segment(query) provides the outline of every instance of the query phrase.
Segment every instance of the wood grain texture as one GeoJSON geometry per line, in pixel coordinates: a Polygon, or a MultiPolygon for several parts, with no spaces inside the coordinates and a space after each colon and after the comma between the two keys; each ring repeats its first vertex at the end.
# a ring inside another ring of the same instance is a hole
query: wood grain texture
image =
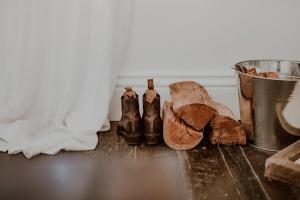
{"type": "Polygon", "coordinates": [[[173,108],[171,107],[171,103],[167,102],[164,103],[163,112],[163,137],[166,144],[171,148],[175,150],[188,150],[192,149],[198,145],[201,141],[203,137],[203,135],[202,131],[200,131],[196,130],[189,126],[173,112],[173,108]]]}
{"type": "Polygon", "coordinates": [[[213,118],[210,123],[210,125],[212,128],[210,135],[210,140],[212,144],[222,144],[226,145],[239,144],[246,144],[246,135],[243,129],[231,110],[226,106],[220,103],[214,102],[213,103],[215,109],[216,109],[217,113],[213,118]]]}
{"type": "Polygon", "coordinates": [[[186,191],[190,191],[192,195],[193,199],[240,199],[238,194],[232,178],[227,170],[226,165],[217,146],[213,146],[206,140],[201,143],[196,149],[190,151],[177,153],[181,162],[186,184],[186,191]]]}
{"type": "Polygon", "coordinates": [[[267,158],[268,158],[274,154],[273,152],[264,151],[256,149],[251,146],[243,146],[242,149],[245,155],[253,167],[253,168],[255,172],[258,176],[263,186],[268,193],[272,199],[276,200],[289,199],[296,199],[300,200],[300,189],[288,185],[278,181],[272,180],[270,180],[264,177],[265,166],[265,162],[267,158]]]}
{"type": "Polygon", "coordinates": [[[269,181],[263,177],[265,161],[271,154],[256,149],[247,145],[241,148],[237,146],[233,147],[215,146],[211,145],[206,138],[195,149],[188,151],[174,151],[163,144],[155,146],[129,146],[122,137],[116,134],[116,123],[112,123],[112,131],[99,133],[99,143],[95,151],[77,152],[67,152],[63,151],[54,156],[40,155],[28,160],[22,155],[9,155],[5,153],[0,153],[0,200],[13,199],[54,200],[67,199],[78,200],[109,199],[131,199],[150,199],[190,200],[205,199],[264,199],[268,196],[272,199],[300,199],[299,190],[288,185],[277,181],[269,181]]]}
{"type": "Polygon", "coordinates": [[[170,85],[170,89],[172,102],[172,106],[175,113],[187,124],[195,129],[199,131],[203,129],[206,125],[212,118],[216,111],[211,105],[212,100],[205,89],[199,84],[193,81],[184,81],[182,82],[177,82],[170,85]]]}
{"type": "Polygon", "coordinates": [[[300,140],[299,140],[289,146],[278,152],[277,153],[266,160],[265,171],[265,176],[271,179],[278,180],[283,182],[288,183],[299,188],[300,188],[300,165],[294,162],[300,157],[300,140]]]}
{"type": "Polygon", "coordinates": [[[224,146],[219,146],[220,150],[227,164],[228,168],[237,188],[242,199],[247,199],[251,200],[256,199],[270,199],[269,195],[261,184],[257,177],[256,173],[252,170],[252,166],[248,163],[241,150],[239,146],[230,146],[232,147],[224,146]]]}
{"type": "Polygon", "coordinates": [[[252,118],[253,120],[253,112],[251,99],[248,99],[244,97],[244,96],[240,94],[239,98],[240,112],[240,116],[241,124],[243,128],[244,129],[247,136],[247,138],[253,138],[254,128],[252,118]]]}

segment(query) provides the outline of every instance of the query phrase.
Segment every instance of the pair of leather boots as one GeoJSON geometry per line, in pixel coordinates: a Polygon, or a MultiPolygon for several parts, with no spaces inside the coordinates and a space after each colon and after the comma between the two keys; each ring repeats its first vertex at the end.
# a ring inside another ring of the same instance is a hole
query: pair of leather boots
{"type": "Polygon", "coordinates": [[[163,123],[162,119],[160,115],[160,96],[154,89],[153,79],[148,79],[148,88],[145,92],[143,96],[143,114],[141,118],[139,108],[139,98],[135,91],[130,87],[125,88],[125,92],[121,98],[122,108],[122,117],[118,125],[117,131],[120,135],[124,136],[126,140],[129,145],[138,145],[145,141],[145,144],[152,145],[159,144],[162,140],[163,123]]]}

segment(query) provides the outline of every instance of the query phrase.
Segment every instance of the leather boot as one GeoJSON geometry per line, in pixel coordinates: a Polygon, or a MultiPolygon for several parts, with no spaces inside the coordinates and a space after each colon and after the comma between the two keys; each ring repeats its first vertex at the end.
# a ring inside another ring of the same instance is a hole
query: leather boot
{"type": "Polygon", "coordinates": [[[144,133],[145,143],[151,145],[158,144],[162,141],[163,123],[162,119],[160,115],[160,96],[154,89],[153,79],[149,79],[151,80],[148,80],[148,90],[146,90],[144,95],[143,96],[143,113],[142,122],[143,120],[144,133]]]}
{"type": "Polygon", "coordinates": [[[138,95],[131,89],[133,88],[128,87],[121,98],[122,108],[122,117],[118,125],[117,129],[117,133],[125,137],[126,141],[131,145],[137,145],[142,143],[142,137],[143,137],[142,133],[143,131],[142,126],[142,122],[139,110],[139,106],[138,95]]]}

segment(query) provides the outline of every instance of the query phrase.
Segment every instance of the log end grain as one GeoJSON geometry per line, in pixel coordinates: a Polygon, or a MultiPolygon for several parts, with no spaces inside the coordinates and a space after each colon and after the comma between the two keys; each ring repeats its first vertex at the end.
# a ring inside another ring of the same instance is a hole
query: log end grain
{"type": "Polygon", "coordinates": [[[165,102],[163,110],[163,118],[164,124],[163,131],[163,135],[165,143],[171,148],[175,150],[188,150],[192,149],[198,145],[201,141],[203,137],[203,133],[194,129],[186,124],[173,112],[172,108],[171,103],[167,102],[165,102]]]}
{"type": "Polygon", "coordinates": [[[216,112],[216,110],[204,104],[191,104],[180,107],[179,109],[175,110],[176,114],[189,125],[193,127],[194,129],[198,130],[202,130],[211,119],[212,119],[216,112]]]}
{"type": "Polygon", "coordinates": [[[204,87],[197,83],[192,81],[185,81],[183,82],[179,82],[171,84],[170,87],[172,100],[174,112],[183,120],[190,126],[197,130],[203,129],[207,123],[211,120],[216,111],[211,105],[212,100],[211,99],[204,87]]]}
{"type": "Polygon", "coordinates": [[[239,123],[236,119],[233,113],[228,107],[224,105],[219,103],[215,103],[215,109],[217,110],[218,114],[214,116],[215,117],[211,120],[210,125],[212,128],[212,130],[210,134],[210,140],[212,144],[222,144],[226,145],[241,144],[246,144],[246,135],[243,129],[239,123]]]}

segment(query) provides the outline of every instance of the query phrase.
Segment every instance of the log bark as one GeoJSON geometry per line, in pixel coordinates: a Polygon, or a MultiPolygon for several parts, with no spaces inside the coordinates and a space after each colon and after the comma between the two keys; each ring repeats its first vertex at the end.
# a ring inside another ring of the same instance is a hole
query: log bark
{"type": "Polygon", "coordinates": [[[279,76],[277,72],[273,72],[269,71],[265,72],[257,72],[255,67],[249,67],[247,68],[243,66],[237,65],[236,68],[239,71],[248,75],[243,75],[239,74],[240,79],[240,110],[241,122],[242,126],[246,132],[247,136],[250,138],[254,137],[253,136],[253,111],[252,107],[253,101],[252,102],[253,88],[253,79],[256,77],[272,78],[273,79],[279,78],[279,76]]]}
{"type": "Polygon", "coordinates": [[[209,125],[213,128],[210,134],[210,140],[212,144],[222,144],[226,145],[239,144],[246,144],[246,137],[245,133],[243,129],[230,109],[226,106],[222,104],[215,102],[214,107],[217,111],[217,113],[211,121],[209,125]]]}
{"type": "Polygon", "coordinates": [[[255,76],[257,76],[257,73],[255,68],[245,69],[247,68],[242,68],[244,73],[245,73],[252,76],[247,76],[239,74],[240,79],[239,77],[240,82],[241,92],[243,96],[250,99],[252,98],[253,90],[252,86],[253,82],[254,75],[255,76]]]}
{"type": "Polygon", "coordinates": [[[278,73],[274,72],[263,72],[257,73],[256,68],[252,67],[253,68],[247,68],[242,66],[238,66],[237,69],[242,72],[251,76],[247,76],[239,75],[240,79],[240,84],[242,93],[244,96],[245,97],[250,99],[252,98],[253,90],[252,86],[253,82],[253,79],[255,76],[260,77],[276,79],[279,78],[278,73]]]}
{"type": "Polygon", "coordinates": [[[163,112],[163,137],[166,144],[171,148],[175,150],[187,150],[192,149],[198,145],[201,141],[203,137],[203,132],[199,131],[198,131],[189,126],[174,113],[170,102],[166,102],[164,103],[163,112]]]}
{"type": "Polygon", "coordinates": [[[240,107],[240,114],[241,124],[246,133],[246,134],[249,138],[253,138],[253,129],[254,131],[253,124],[253,113],[251,100],[246,98],[242,95],[241,95],[239,99],[240,107]]]}
{"type": "Polygon", "coordinates": [[[173,111],[186,123],[190,126],[199,131],[203,129],[207,123],[211,120],[216,111],[211,104],[212,104],[212,101],[206,90],[202,86],[195,82],[191,81],[180,82],[174,83],[170,85],[171,96],[173,105],[173,111]]]}
{"type": "Polygon", "coordinates": [[[267,78],[274,78],[275,79],[279,77],[278,74],[279,73],[273,72],[261,72],[263,73],[258,73],[257,76],[259,76],[267,78]]]}

